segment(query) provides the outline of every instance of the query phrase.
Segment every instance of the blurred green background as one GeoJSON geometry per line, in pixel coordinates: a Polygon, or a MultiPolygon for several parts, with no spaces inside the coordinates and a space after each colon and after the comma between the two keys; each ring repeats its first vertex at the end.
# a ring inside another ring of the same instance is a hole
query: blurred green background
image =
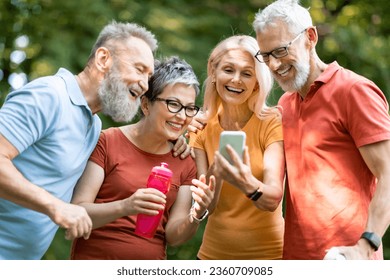
{"type": "MultiPolygon", "coordinates": [[[[146,27],[156,34],[160,44],[156,57],[178,55],[192,65],[201,82],[204,80],[208,55],[212,48],[222,39],[234,34],[245,34],[254,35],[251,25],[256,11],[272,2],[264,0],[159,0],[142,1],[118,0],[69,0],[65,1],[45,0],[0,0],[0,107],[10,90],[38,77],[55,73],[60,66],[77,73],[83,69],[91,48],[103,26],[112,20],[136,22],[146,27]]],[[[309,8],[320,35],[317,50],[321,58],[327,63],[337,60],[339,64],[371,79],[383,90],[389,101],[390,85],[390,57],[389,53],[390,37],[390,18],[386,14],[390,7],[390,1],[374,0],[315,0],[300,2],[309,8]]],[[[184,245],[174,248],[168,247],[168,259],[195,259],[201,241],[204,223],[195,237],[184,245]]],[[[63,231],[59,230],[52,245],[43,259],[69,259],[70,242],[65,240],[63,231]]],[[[385,259],[390,259],[390,232],[384,236],[385,259]]],[[[269,104],[276,104],[282,91],[275,85],[269,104]]],[[[102,115],[103,128],[121,125],[102,115]]],[[[202,105],[202,94],[196,102],[202,105]]]]}

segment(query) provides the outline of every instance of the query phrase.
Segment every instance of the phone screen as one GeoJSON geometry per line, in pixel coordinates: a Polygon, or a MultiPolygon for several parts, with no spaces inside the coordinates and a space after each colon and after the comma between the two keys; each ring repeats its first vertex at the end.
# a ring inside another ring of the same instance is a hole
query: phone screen
{"type": "Polygon", "coordinates": [[[229,144],[235,151],[240,157],[242,160],[245,145],[246,133],[242,131],[223,131],[220,136],[219,148],[219,152],[232,164],[233,163],[226,149],[226,145],[229,144]]]}

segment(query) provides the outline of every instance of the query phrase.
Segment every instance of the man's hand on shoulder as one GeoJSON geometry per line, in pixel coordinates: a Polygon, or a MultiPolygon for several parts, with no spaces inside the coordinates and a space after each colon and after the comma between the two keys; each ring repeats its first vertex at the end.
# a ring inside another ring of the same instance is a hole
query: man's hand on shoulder
{"type": "Polygon", "coordinates": [[[173,149],[174,153],[173,154],[176,158],[176,156],[180,156],[181,159],[183,159],[190,155],[192,150],[190,146],[187,142],[185,137],[181,135],[177,140],[175,144],[174,145],[173,149]]]}

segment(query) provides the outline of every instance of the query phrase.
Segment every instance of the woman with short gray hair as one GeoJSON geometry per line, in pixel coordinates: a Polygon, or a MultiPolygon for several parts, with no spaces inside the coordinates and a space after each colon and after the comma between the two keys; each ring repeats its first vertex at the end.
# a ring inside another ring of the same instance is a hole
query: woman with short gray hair
{"type": "Polygon", "coordinates": [[[166,259],[166,244],[178,245],[190,239],[195,233],[201,220],[207,216],[207,208],[214,195],[213,178],[209,186],[205,182],[205,176],[196,179],[197,172],[194,160],[190,157],[179,159],[173,155],[173,141],[183,134],[188,125],[200,109],[195,104],[196,97],[199,92],[199,83],[190,65],[175,56],[155,63],[154,73],[149,82],[149,90],[141,97],[141,106],[142,116],[139,122],[117,128],[111,128],[103,131],[96,148],[91,157],[85,172],[77,185],[72,202],[85,207],[93,222],[93,230],[88,240],[80,238],[73,242],[71,259],[166,259]],[[155,189],[145,187],[149,174],[153,167],[159,166],[164,161],[173,172],[170,190],[165,194],[155,189]],[[153,238],[144,238],[135,234],[136,214],[157,215],[160,210],[164,210],[162,219],[153,238]]]}

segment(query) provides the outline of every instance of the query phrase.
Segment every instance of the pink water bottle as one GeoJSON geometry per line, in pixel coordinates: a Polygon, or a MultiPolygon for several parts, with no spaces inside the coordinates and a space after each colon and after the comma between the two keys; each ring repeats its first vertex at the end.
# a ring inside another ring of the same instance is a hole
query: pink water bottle
{"type": "MultiPolygon", "coordinates": [[[[162,162],[161,166],[157,166],[153,167],[152,171],[148,178],[147,185],[148,188],[154,188],[160,191],[165,194],[169,191],[171,180],[172,175],[172,171],[167,168],[169,164],[162,162]]],[[[135,233],[138,235],[148,238],[153,238],[153,237],[160,222],[162,215],[164,211],[160,210],[158,214],[154,216],[142,214],[138,214],[137,217],[135,233]]]]}

